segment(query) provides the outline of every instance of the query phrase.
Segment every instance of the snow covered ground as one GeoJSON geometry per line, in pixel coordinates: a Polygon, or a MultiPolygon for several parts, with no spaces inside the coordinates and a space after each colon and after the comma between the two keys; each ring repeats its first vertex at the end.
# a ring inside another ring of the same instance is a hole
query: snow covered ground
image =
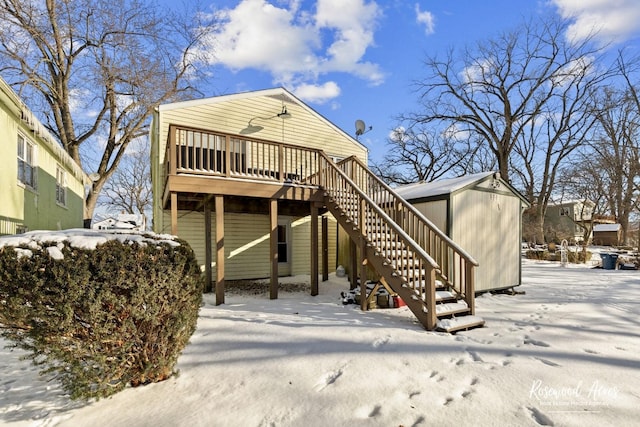
{"type": "Polygon", "coordinates": [[[524,260],[522,295],[483,295],[477,299],[477,314],[485,318],[486,327],[452,335],[424,331],[406,307],[362,312],[355,305],[342,306],[339,293],[349,287],[345,279],[333,277],[320,285],[320,295],[314,298],[305,293],[281,293],[279,300],[269,300],[267,296],[227,295],[226,305],[215,307],[213,296],[207,294],[195,334],[179,361],[180,375],[165,382],[123,391],[114,397],[87,404],[69,401],[53,381],[42,380],[28,362],[19,360],[20,352],[0,348],[0,424],[14,426],[492,426],[640,426],[640,271],[606,270],[524,260]]]}

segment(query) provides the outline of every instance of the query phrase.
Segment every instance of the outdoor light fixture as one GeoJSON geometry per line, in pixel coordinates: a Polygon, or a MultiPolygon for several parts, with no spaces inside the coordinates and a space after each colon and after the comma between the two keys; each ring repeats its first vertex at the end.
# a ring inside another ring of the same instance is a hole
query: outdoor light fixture
{"type": "Polygon", "coordinates": [[[258,132],[264,129],[264,126],[256,125],[252,123],[255,120],[268,120],[278,117],[276,118],[286,119],[291,118],[292,115],[287,110],[286,106],[283,106],[281,112],[269,117],[254,117],[249,120],[247,127],[246,127],[240,131],[240,134],[244,135],[258,132]]]}
{"type": "Polygon", "coordinates": [[[283,119],[291,118],[291,114],[289,113],[288,112],[286,106],[283,106],[282,109],[281,113],[278,113],[277,116],[283,119]]]}

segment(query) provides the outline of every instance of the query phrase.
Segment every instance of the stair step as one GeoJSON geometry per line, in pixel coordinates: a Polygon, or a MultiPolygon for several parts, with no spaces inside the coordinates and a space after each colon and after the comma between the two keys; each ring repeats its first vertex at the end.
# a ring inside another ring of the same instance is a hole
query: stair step
{"type": "Polygon", "coordinates": [[[455,314],[464,313],[469,311],[469,307],[467,305],[464,301],[461,300],[457,302],[452,302],[437,304],[435,308],[436,316],[441,317],[450,316],[455,314]]]}
{"type": "MultiPolygon", "coordinates": [[[[412,281],[405,280],[407,287],[412,287],[419,288],[417,287],[426,288],[427,286],[427,281],[425,280],[410,280],[412,281]],[[411,281],[411,284],[407,283],[411,281]]],[[[436,291],[441,290],[445,290],[446,286],[441,281],[437,280],[436,281],[435,285],[436,291]]],[[[393,277],[397,277],[397,275],[393,277]]]]}
{"type": "Polygon", "coordinates": [[[449,333],[484,326],[485,322],[481,317],[473,315],[464,316],[456,317],[448,319],[442,319],[438,320],[436,328],[437,330],[449,333]]]}
{"type": "Polygon", "coordinates": [[[457,298],[455,294],[449,291],[436,291],[435,296],[437,302],[453,301],[457,300],[457,298]]]}

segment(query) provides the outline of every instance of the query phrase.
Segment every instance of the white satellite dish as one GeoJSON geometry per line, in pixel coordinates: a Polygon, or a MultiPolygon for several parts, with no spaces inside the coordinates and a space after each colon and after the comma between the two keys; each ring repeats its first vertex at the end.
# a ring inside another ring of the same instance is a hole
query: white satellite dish
{"type": "Polygon", "coordinates": [[[88,176],[91,181],[95,182],[99,180],[100,179],[100,175],[97,173],[92,173],[88,176]]]}
{"type": "Polygon", "coordinates": [[[355,135],[356,135],[356,139],[361,135],[371,130],[372,130],[372,126],[369,126],[367,130],[364,120],[357,119],[355,123],[356,130],[355,135]]]}

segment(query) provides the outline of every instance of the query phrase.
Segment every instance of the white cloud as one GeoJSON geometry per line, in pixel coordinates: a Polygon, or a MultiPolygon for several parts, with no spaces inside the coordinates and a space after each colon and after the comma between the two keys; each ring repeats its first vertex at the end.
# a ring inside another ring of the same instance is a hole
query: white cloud
{"type": "Polygon", "coordinates": [[[317,35],[309,25],[295,25],[295,10],[278,8],[262,0],[244,0],[237,5],[235,9],[226,9],[219,12],[218,17],[222,22],[221,30],[216,34],[213,49],[216,62],[222,63],[232,69],[253,68],[271,71],[276,75],[285,75],[292,72],[300,72],[317,67],[317,61],[311,47],[319,42],[317,35]]]}
{"type": "MultiPolygon", "coordinates": [[[[318,94],[339,93],[339,89],[334,82],[316,85],[319,76],[338,72],[352,74],[375,85],[382,83],[385,77],[378,64],[363,61],[367,49],[374,45],[374,32],[381,14],[378,5],[373,1],[366,3],[362,0],[317,0],[315,10],[302,10],[298,0],[293,0],[280,7],[281,2],[272,4],[265,0],[242,0],[233,9],[223,9],[217,12],[220,27],[207,46],[202,47],[202,52],[211,52],[210,59],[233,70],[250,68],[270,72],[275,83],[290,87],[295,86],[310,91],[314,87],[318,94]]],[[[318,99],[326,99],[323,95],[318,95],[318,99]]]]}
{"type": "Polygon", "coordinates": [[[598,38],[605,42],[623,42],[640,30],[640,1],[632,0],[551,0],[558,7],[561,17],[575,21],[569,26],[567,37],[571,39],[582,39],[596,32],[598,38]]]}
{"type": "Polygon", "coordinates": [[[295,91],[296,96],[305,101],[322,104],[338,96],[341,91],[337,83],[330,81],[321,85],[307,84],[303,84],[295,88],[294,93],[295,91]]]}
{"type": "Polygon", "coordinates": [[[419,24],[423,24],[425,28],[425,33],[428,35],[433,34],[435,30],[435,19],[432,13],[428,11],[421,12],[420,5],[415,3],[416,20],[419,24]]]}

